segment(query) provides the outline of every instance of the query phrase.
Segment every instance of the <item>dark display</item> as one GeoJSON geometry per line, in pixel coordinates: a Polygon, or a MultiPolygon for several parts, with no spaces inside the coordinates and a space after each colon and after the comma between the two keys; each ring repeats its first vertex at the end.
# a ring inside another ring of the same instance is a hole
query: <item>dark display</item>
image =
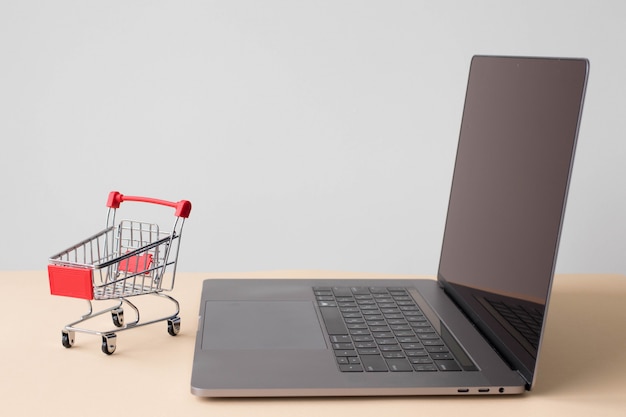
{"type": "Polygon", "coordinates": [[[469,79],[439,269],[439,279],[450,294],[478,324],[487,337],[530,382],[533,378],[545,307],[554,270],[588,70],[588,61],[581,59],[506,59],[475,56],[469,79]]]}

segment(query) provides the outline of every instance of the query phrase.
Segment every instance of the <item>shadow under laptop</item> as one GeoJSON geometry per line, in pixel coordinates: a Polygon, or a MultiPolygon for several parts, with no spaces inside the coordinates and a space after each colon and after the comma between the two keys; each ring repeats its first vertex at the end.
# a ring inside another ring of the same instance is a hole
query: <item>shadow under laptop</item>
{"type": "MultiPolygon", "coordinates": [[[[553,292],[549,308],[546,333],[540,355],[535,387],[530,395],[547,395],[584,392],[584,386],[603,386],[609,392],[622,384],[626,371],[626,288],[622,285],[595,285],[591,284],[586,286],[575,288],[560,287],[553,292]]],[[[567,280],[566,276],[560,280],[567,280]]]]}

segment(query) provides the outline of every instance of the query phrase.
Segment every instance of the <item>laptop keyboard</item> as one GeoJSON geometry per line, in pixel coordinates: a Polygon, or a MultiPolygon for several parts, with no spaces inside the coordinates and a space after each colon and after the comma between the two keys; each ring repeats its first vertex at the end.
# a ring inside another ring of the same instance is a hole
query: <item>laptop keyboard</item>
{"type": "Polygon", "coordinates": [[[405,288],[359,287],[314,287],[313,289],[339,368],[343,372],[445,372],[462,371],[452,354],[405,288]]]}

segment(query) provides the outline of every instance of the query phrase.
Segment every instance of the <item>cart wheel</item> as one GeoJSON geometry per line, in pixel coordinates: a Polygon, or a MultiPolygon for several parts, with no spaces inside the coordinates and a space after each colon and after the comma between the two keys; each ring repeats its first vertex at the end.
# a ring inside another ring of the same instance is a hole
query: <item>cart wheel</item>
{"type": "Polygon", "coordinates": [[[74,342],[74,332],[63,330],[62,333],[62,345],[66,348],[70,348],[73,346],[74,342]]]}
{"type": "Polygon", "coordinates": [[[123,327],[124,325],[124,313],[122,308],[114,309],[111,313],[113,322],[116,327],[123,327]]]}
{"type": "Polygon", "coordinates": [[[116,349],[116,336],[113,332],[108,334],[102,336],[102,350],[104,354],[110,355],[114,353],[116,349]]]}
{"type": "Polygon", "coordinates": [[[168,319],[168,333],[172,336],[176,336],[180,331],[180,321],[181,321],[179,317],[174,317],[176,318],[168,319]]]}

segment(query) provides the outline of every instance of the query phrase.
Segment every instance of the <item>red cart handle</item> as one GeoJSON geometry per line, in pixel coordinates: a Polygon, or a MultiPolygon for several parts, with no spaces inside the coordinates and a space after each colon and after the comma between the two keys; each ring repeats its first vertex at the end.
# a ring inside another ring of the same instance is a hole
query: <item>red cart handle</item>
{"type": "Polygon", "coordinates": [[[175,214],[178,217],[188,218],[191,210],[191,202],[186,200],[181,200],[177,202],[174,202],[151,198],[136,196],[127,196],[113,190],[109,195],[107,202],[107,207],[116,209],[119,208],[120,204],[125,201],[129,201],[142,202],[156,204],[172,207],[176,209],[175,214]]]}

